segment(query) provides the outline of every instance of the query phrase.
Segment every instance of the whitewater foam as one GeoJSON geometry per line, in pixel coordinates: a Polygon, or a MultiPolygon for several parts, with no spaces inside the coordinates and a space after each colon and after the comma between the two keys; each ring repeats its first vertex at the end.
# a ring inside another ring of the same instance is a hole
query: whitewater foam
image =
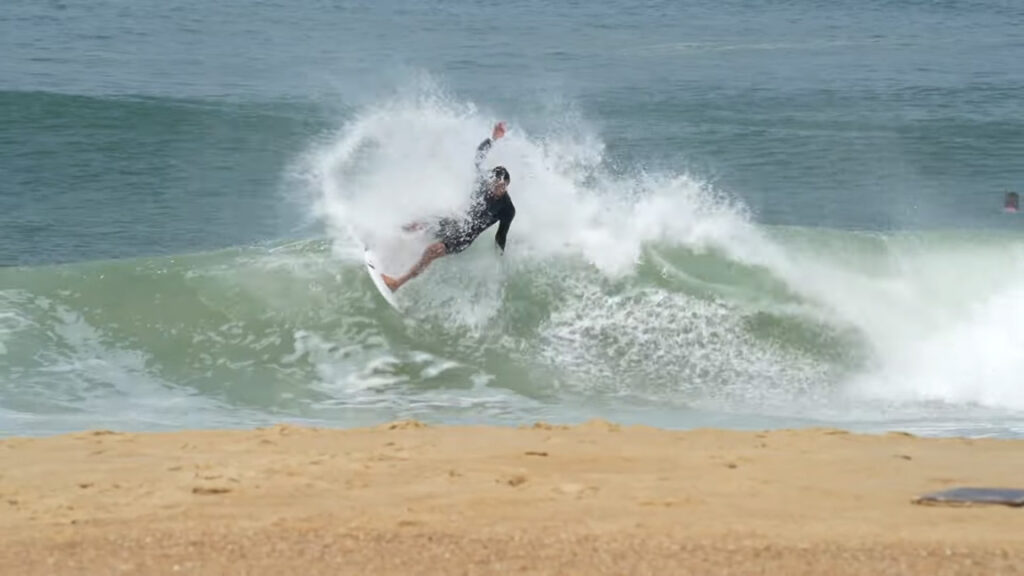
{"type": "Polygon", "coordinates": [[[1024,395],[1016,384],[1024,373],[1024,356],[1021,297],[1024,293],[1024,241],[1018,237],[963,238],[958,243],[938,235],[891,234],[884,237],[869,235],[866,239],[873,249],[852,255],[843,250],[788,244],[784,264],[772,267],[794,291],[819,304],[823,315],[831,322],[855,328],[872,352],[871,364],[849,381],[849,391],[855,395],[888,400],[966,403],[998,408],[1024,409],[1024,395]]]}

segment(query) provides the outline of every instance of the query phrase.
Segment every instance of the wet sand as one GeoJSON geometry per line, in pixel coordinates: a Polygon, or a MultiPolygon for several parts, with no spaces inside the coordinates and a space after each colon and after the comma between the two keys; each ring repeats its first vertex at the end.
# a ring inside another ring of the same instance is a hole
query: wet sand
{"type": "Polygon", "coordinates": [[[751,432],[704,430],[680,432],[593,422],[569,428],[540,424],[531,428],[427,427],[412,421],[370,429],[336,430],[281,427],[239,431],[189,431],[159,434],[125,434],[96,431],[46,438],[14,438],[0,441],[0,561],[3,574],[268,574],[1024,574],[1024,509],[1001,507],[935,507],[911,503],[921,493],[963,485],[1024,487],[1024,441],[915,438],[904,434],[856,435],[834,430],[751,432]]]}

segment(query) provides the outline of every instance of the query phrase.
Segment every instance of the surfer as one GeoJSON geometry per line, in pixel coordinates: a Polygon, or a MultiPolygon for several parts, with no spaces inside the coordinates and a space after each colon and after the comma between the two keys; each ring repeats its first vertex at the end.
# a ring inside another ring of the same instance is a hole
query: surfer
{"type": "MultiPolygon", "coordinates": [[[[515,208],[507,191],[510,180],[509,172],[502,166],[494,167],[487,176],[480,172],[480,166],[494,142],[502,138],[506,132],[504,122],[499,122],[493,127],[492,137],[484,140],[477,148],[476,165],[478,176],[477,188],[473,196],[471,206],[467,213],[458,218],[443,218],[436,224],[435,241],[425,249],[419,261],[404,275],[396,278],[381,274],[387,286],[394,292],[408,281],[417,276],[438,258],[463,251],[482,233],[494,224],[500,223],[495,238],[496,245],[504,252],[508,230],[515,215],[515,208]]],[[[422,229],[424,224],[416,223],[405,226],[406,231],[422,229]]]]}
{"type": "Polygon", "coordinates": [[[1008,192],[1005,197],[1004,206],[1004,212],[1017,212],[1019,208],[1019,195],[1015,192],[1008,192]]]}

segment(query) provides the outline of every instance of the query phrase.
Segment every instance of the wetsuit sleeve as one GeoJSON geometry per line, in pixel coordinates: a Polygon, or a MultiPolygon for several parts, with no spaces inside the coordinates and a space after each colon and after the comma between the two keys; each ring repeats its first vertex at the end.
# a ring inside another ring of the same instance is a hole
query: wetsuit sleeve
{"type": "Polygon", "coordinates": [[[499,227],[495,237],[495,241],[502,251],[504,252],[508,232],[512,221],[515,216],[515,208],[511,201],[509,201],[506,208],[502,212],[499,227]]]}
{"type": "Polygon", "coordinates": [[[475,161],[476,170],[480,171],[480,166],[490,149],[493,143],[491,139],[487,138],[479,145],[476,152],[475,161]]]}

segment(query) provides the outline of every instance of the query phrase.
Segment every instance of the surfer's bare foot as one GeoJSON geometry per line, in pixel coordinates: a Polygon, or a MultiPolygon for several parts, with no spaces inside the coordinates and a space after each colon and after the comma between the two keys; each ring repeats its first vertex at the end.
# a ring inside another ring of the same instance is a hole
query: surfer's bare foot
{"type": "Polygon", "coordinates": [[[385,283],[392,292],[395,292],[401,285],[398,280],[387,275],[381,274],[381,277],[385,283]]]}

